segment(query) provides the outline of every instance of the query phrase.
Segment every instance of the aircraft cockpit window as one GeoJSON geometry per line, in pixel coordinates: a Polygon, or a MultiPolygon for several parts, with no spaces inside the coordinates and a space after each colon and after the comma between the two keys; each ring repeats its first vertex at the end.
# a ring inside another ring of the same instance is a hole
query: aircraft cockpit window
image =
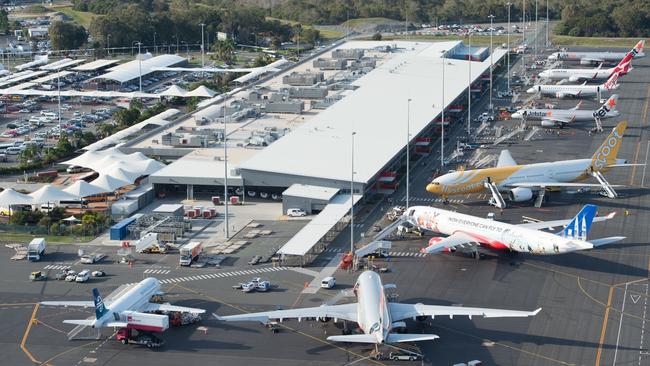
{"type": "Polygon", "coordinates": [[[377,322],[372,325],[369,331],[369,334],[372,334],[379,331],[381,327],[380,324],[380,323],[377,322]]]}
{"type": "Polygon", "coordinates": [[[410,209],[407,214],[407,216],[413,216],[415,209],[410,209]]]}

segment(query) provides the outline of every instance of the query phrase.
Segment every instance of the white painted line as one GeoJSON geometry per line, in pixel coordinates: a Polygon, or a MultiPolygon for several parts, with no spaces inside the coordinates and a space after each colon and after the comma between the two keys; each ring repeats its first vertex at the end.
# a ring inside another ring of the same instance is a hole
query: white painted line
{"type": "Polygon", "coordinates": [[[617,365],[616,364],[616,361],[619,344],[623,317],[625,309],[625,304],[627,296],[626,297],[628,285],[626,282],[625,289],[623,299],[623,301],[620,318],[617,337],[615,350],[614,357],[613,366],[617,365]]]}

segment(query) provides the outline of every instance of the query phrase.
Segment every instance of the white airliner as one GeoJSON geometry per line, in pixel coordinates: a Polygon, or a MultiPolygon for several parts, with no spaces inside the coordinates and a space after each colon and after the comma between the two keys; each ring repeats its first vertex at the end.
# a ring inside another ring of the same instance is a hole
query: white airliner
{"type": "Polygon", "coordinates": [[[597,120],[597,124],[603,119],[616,117],[621,114],[616,110],[618,98],[618,94],[612,94],[598,110],[585,110],[579,109],[582,102],[581,100],[574,108],[568,109],[532,108],[522,108],[511,115],[512,118],[528,120],[539,120],[542,127],[557,127],[562,128],[566,125],[575,122],[597,120]]]}
{"type": "Polygon", "coordinates": [[[486,318],[509,317],[529,317],[537,314],[541,308],[531,312],[521,311],[455,306],[444,306],[417,304],[389,303],[383,290],[396,287],[390,283],[383,286],[379,275],[372,271],[366,271],[360,274],[354,288],[354,292],[357,298],[357,303],[337,305],[324,305],[316,307],[297,309],[272,311],[228,316],[220,316],[213,314],[220,321],[258,321],[266,324],[270,319],[284,320],[296,318],[300,321],[307,318],[327,319],[331,318],[357,322],[363,334],[329,336],[326,340],[345,342],[380,344],[387,343],[412,342],[439,339],[435,334],[405,334],[391,333],[393,329],[405,327],[404,319],[429,316],[433,318],[437,316],[447,316],[451,318],[455,316],[481,316],[486,318]]]}
{"type": "Polygon", "coordinates": [[[492,195],[491,203],[501,208],[505,208],[505,202],[500,192],[506,192],[511,200],[515,202],[531,201],[534,196],[534,190],[538,192],[538,200],[543,198],[547,188],[562,187],[601,187],[611,199],[617,197],[614,187],[608,183],[603,175],[608,170],[615,167],[630,167],[638,164],[629,164],[623,159],[616,159],[627,124],[627,121],[620,121],[594,153],[591,158],[519,165],[515,161],[508,150],[502,150],[496,167],[455,171],[437,177],[426,187],[427,191],[446,198],[452,195],[457,195],[482,192],[489,190],[492,195]],[[595,178],[599,183],[587,183],[581,182],[591,177],[595,178]]]}
{"type": "Polygon", "coordinates": [[[149,302],[152,296],[162,294],[160,283],[156,278],[147,278],[136,284],[119,288],[108,297],[113,299],[104,303],[97,289],[93,288],[93,301],[46,301],[40,302],[41,305],[73,307],[95,307],[95,318],[86,319],[64,320],[63,323],[88,326],[93,328],[110,327],[130,328],[148,331],[162,332],[168,328],[168,315],[146,314],[158,311],[185,312],[197,314],[205,313],[204,309],[176,306],[167,303],[161,304],[149,302]]]}
{"type": "Polygon", "coordinates": [[[584,206],[582,210],[572,219],[534,222],[515,225],[427,206],[417,206],[409,208],[402,218],[421,229],[443,234],[448,237],[434,237],[429,241],[429,245],[421,251],[430,254],[445,251],[453,251],[460,248],[466,249],[476,243],[495,249],[545,255],[566,253],[581,250],[585,250],[623,240],[624,236],[616,236],[592,240],[586,239],[593,222],[604,221],[614,218],[615,212],[603,217],[597,217],[597,206],[589,204],[584,206]],[[556,227],[560,227],[567,225],[563,230],[557,233],[544,232],[540,230],[556,227]]]}
{"type": "MultiPolygon", "coordinates": [[[[580,64],[586,65],[591,64],[596,64],[606,62],[615,62],[626,56],[626,52],[555,52],[548,57],[548,60],[553,61],[580,61],[580,64]]],[[[644,57],[646,55],[642,52],[644,45],[644,40],[638,42],[636,47],[634,48],[639,50],[634,56],[634,58],[644,57]]]]}
{"type": "Polygon", "coordinates": [[[605,91],[610,91],[618,88],[619,86],[618,81],[619,73],[613,73],[607,80],[605,83],[598,85],[587,85],[586,82],[581,85],[547,84],[534,85],[527,90],[528,94],[550,95],[559,98],[572,97],[574,98],[588,96],[597,96],[599,100],[601,93],[605,91]]]}
{"type": "Polygon", "coordinates": [[[621,76],[627,74],[631,69],[631,60],[642,51],[644,45],[643,41],[639,41],[620,61],[616,67],[601,69],[602,63],[597,69],[550,69],[539,73],[539,77],[552,80],[567,80],[573,82],[589,80],[604,80],[610,77],[613,73],[618,72],[621,76]]]}

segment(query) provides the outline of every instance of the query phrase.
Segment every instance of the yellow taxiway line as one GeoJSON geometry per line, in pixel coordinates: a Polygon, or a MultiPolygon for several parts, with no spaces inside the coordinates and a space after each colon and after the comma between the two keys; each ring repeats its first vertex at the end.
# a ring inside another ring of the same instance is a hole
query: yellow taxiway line
{"type": "Polygon", "coordinates": [[[20,347],[26,355],[32,362],[41,364],[40,363],[40,361],[39,361],[29,352],[25,346],[29,333],[30,332],[32,327],[35,323],[35,318],[40,304],[37,303],[34,307],[31,317],[28,323],[21,342],[20,347]]]}

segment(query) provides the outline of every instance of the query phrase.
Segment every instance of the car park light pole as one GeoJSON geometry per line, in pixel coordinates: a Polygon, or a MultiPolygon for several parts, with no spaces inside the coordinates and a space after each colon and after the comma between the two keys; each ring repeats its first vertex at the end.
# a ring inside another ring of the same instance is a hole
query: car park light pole
{"type": "Polygon", "coordinates": [[[511,49],[510,42],[510,34],[511,28],[510,24],[511,16],[511,8],[512,2],[505,3],[507,4],[508,10],[508,24],[507,29],[508,27],[507,34],[507,83],[507,87],[508,93],[511,89],[510,82],[510,53],[511,49]]]}
{"type": "Polygon", "coordinates": [[[141,66],[142,62],[141,51],[141,47],[142,43],[138,41],[139,42],[134,42],[138,47],[138,57],[137,55],[139,62],[139,90],[141,94],[142,92],[142,70],[141,66]]]}
{"type": "Polygon", "coordinates": [[[201,23],[199,24],[201,27],[201,52],[202,68],[206,67],[205,66],[204,57],[205,50],[204,49],[204,29],[205,23],[201,23]]]}
{"type": "MultiPolygon", "coordinates": [[[[228,96],[227,92],[224,101],[224,123],[223,132],[224,154],[224,220],[225,228],[224,232],[226,241],[229,239],[229,235],[228,206],[228,171],[227,144],[227,133],[226,135],[227,127],[227,116],[226,109],[228,96]]],[[[243,196],[247,193],[244,191],[243,196]]]]}
{"type": "Polygon", "coordinates": [[[351,171],[350,190],[351,196],[350,219],[350,241],[351,239],[350,248],[350,252],[354,255],[355,250],[354,245],[354,172],[354,145],[356,132],[353,131],[351,135],[351,171]]]}
{"type": "Polygon", "coordinates": [[[535,36],[534,53],[534,57],[535,61],[537,60],[538,48],[538,0],[535,0],[535,21],[536,19],[535,26],[535,36]]]}
{"type": "Polygon", "coordinates": [[[410,153],[409,149],[410,145],[410,106],[411,100],[410,97],[407,101],[407,122],[406,127],[407,125],[406,144],[406,209],[410,208],[409,207],[409,195],[410,165],[410,153]]]}
{"type": "MultiPolygon", "coordinates": [[[[60,82],[60,75],[61,71],[59,69],[59,71],[57,74],[57,80],[58,100],[58,120],[59,128],[61,128],[62,121],[61,116],[61,105],[60,82]]],[[[49,208],[49,203],[48,206],[49,208]]]]}
{"type": "Polygon", "coordinates": [[[525,19],[525,12],[526,0],[523,0],[522,15],[522,43],[523,51],[521,55],[522,63],[522,74],[525,74],[526,70],[525,65],[525,53],[526,49],[525,48],[526,44],[526,40],[525,36],[526,32],[525,19]]]}
{"type": "Polygon", "coordinates": [[[110,56],[110,39],[111,35],[109,33],[107,36],[107,51],[109,58],[110,56]]]}
{"type": "Polygon", "coordinates": [[[549,46],[549,7],[548,0],[546,2],[546,38],[545,47],[548,48],[549,46]]]}
{"type": "Polygon", "coordinates": [[[153,36],[154,46],[154,54],[157,54],[157,50],[156,39],[157,32],[154,32],[154,38],[153,36]]]}
{"type": "Polygon", "coordinates": [[[488,17],[490,18],[490,86],[489,101],[489,105],[490,113],[492,112],[493,108],[492,94],[493,88],[493,30],[494,32],[493,23],[494,15],[490,14],[488,17]]]}

